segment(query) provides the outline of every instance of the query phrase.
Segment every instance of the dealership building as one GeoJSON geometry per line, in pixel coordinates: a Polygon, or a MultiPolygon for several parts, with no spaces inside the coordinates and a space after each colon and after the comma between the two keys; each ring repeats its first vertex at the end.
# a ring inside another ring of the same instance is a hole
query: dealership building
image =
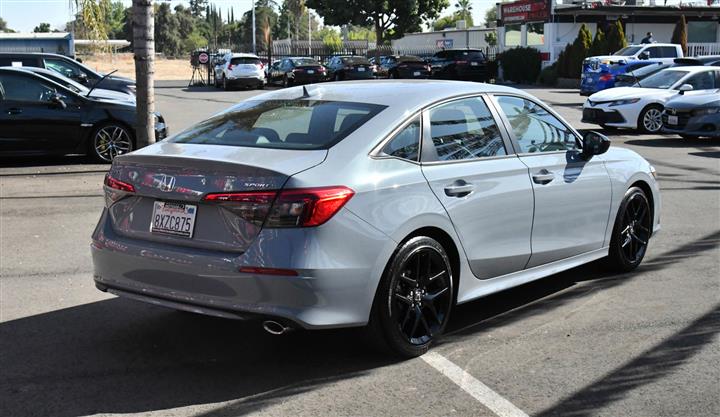
{"type": "Polygon", "coordinates": [[[720,0],[711,0],[701,3],[662,6],[656,5],[654,0],[644,5],[642,0],[627,0],[620,3],[603,1],[571,0],[522,0],[514,2],[497,4],[497,34],[500,50],[521,46],[529,46],[537,48],[543,56],[543,65],[548,65],[555,61],[567,44],[574,42],[582,23],[594,34],[599,26],[607,33],[609,26],[619,20],[623,26],[628,43],[638,43],[645,37],[647,32],[652,32],[655,42],[670,42],[673,31],[681,16],[685,16],[688,26],[688,43],[689,55],[720,55],[720,0]]]}

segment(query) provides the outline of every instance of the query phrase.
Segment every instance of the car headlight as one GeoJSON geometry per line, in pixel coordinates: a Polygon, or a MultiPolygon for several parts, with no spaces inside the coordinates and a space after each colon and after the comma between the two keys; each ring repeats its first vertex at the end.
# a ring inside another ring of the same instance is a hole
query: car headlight
{"type": "Polygon", "coordinates": [[[640,98],[634,98],[632,99],[626,99],[613,101],[608,105],[611,107],[637,103],[638,102],[640,101],[640,98]]]}
{"type": "Polygon", "coordinates": [[[720,106],[716,107],[710,107],[693,110],[692,115],[695,116],[701,116],[719,113],[720,111],[720,106]]]}
{"type": "Polygon", "coordinates": [[[132,84],[134,85],[128,85],[128,88],[132,94],[136,95],[136,85],[132,84]]]}

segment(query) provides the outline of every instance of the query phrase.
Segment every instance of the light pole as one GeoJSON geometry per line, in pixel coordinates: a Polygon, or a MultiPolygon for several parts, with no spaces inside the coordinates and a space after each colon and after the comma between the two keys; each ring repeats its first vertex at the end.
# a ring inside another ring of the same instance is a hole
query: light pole
{"type": "Polygon", "coordinates": [[[252,3],[252,42],[253,54],[257,54],[256,43],[256,22],[255,5],[255,1],[253,0],[252,3]]]}
{"type": "Polygon", "coordinates": [[[312,56],[311,42],[311,30],[312,32],[311,23],[311,16],[310,9],[307,9],[308,15],[308,56],[312,56]]]}

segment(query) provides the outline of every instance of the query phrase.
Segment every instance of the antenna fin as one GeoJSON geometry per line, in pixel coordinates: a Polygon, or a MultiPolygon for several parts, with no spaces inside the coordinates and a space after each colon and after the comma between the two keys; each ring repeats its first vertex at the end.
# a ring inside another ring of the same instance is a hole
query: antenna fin
{"type": "Polygon", "coordinates": [[[305,85],[302,86],[303,90],[303,94],[302,98],[309,98],[310,96],[310,95],[305,85]]]}

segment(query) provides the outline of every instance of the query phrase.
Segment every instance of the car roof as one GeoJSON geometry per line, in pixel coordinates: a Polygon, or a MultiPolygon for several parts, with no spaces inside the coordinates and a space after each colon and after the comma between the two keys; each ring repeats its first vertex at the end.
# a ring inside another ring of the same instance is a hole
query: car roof
{"type": "Polygon", "coordinates": [[[231,58],[242,58],[240,57],[249,58],[255,58],[259,59],[259,57],[257,55],[249,53],[231,53],[231,58]]]}
{"type": "Polygon", "coordinates": [[[627,46],[630,47],[636,47],[655,46],[669,46],[676,47],[680,45],[669,43],[648,43],[646,44],[632,44],[627,46]]]}
{"type": "MultiPolygon", "coordinates": [[[[315,98],[322,100],[368,103],[399,107],[406,107],[409,102],[422,106],[448,98],[461,95],[493,92],[518,94],[529,97],[531,96],[519,89],[492,84],[470,82],[439,80],[408,80],[375,80],[326,83],[306,86],[310,99],[315,98]]],[[[288,99],[297,95],[297,89],[284,89],[263,94],[261,99],[288,99]]]]}
{"type": "Polygon", "coordinates": [[[53,53],[33,52],[0,52],[0,55],[8,56],[6,55],[15,56],[39,56],[37,57],[46,56],[57,57],[72,60],[72,58],[65,55],[57,54],[53,53]]]}

